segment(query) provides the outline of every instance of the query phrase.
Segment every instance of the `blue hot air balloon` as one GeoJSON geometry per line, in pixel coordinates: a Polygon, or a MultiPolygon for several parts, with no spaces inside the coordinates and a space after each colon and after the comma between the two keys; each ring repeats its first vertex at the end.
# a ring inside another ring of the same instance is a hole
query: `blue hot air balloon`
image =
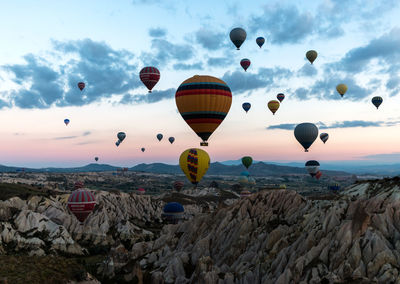
{"type": "Polygon", "coordinates": [[[262,46],[265,42],[265,41],[264,37],[257,37],[256,41],[257,45],[261,48],[262,46]]]}
{"type": "Polygon", "coordinates": [[[383,101],[382,97],[378,96],[376,96],[372,98],[372,103],[376,106],[377,110],[383,101]]]}
{"type": "Polygon", "coordinates": [[[247,113],[251,107],[251,104],[247,102],[246,102],[242,104],[242,107],[246,112],[247,113]]]}
{"type": "Polygon", "coordinates": [[[64,122],[66,126],[69,124],[70,120],[68,119],[64,119],[64,122]]]}

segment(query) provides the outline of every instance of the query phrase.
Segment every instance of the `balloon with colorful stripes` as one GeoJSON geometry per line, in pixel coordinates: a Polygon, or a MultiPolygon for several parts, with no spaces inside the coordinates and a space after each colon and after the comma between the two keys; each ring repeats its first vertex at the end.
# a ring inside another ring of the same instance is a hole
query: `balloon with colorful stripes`
{"type": "Polygon", "coordinates": [[[78,84],[77,84],[79,89],[82,91],[85,87],[85,83],[83,82],[78,82],[78,84]]]}
{"type": "Polygon", "coordinates": [[[150,66],[148,67],[144,67],[140,72],[140,79],[147,88],[148,88],[149,92],[149,94],[155,85],[156,85],[160,78],[160,74],[159,70],[155,67],[150,66]]]}
{"type": "Polygon", "coordinates": [[[284,100],[285,96],[283,93],[279,93],[278,95],[277,93],[277,99],[280,101],[278,102],[282,102],[284,100]]]}
{"type": "Polygon", "coordinates": [[[94,195],[90,191],[84,190],[78,189],[80,190],[74,190],[69,197],[67,204],[68,209],[74,214],[79,221],[79,222],[83,223],[88,216],[93,210],[95,206],[96,203],[94,195]]]}
{"type": "Polygon", "coordinates": [[[202,140],[201,146],[208,146],[207,140],[221,123],[229,112],[232,102],[232,94],[230,89],[225,82],[215,77],[204,75],[196,75],[184,81],[177,90],[175,96],[176,104],[179,111],[185,121],[202,140]]]}
{"type": "Polygon", "coordinates": [[[273,114],[274,116],[275,112],[279,109],[280,104],[279,102],[275,100],[272,100],[268,102],[268,107],[273,114]]]}
{"type": "Polygon", "coordinates": [[[245,71],[247,71],[248,67],[251,65],[251,61],[249,59],[245,58],[241,60],[240,63],[240,64],[245,71]]]}
{"type": "Polygon", "coordinates": [[[188,179],[192,184],[198,184],[208,169],[210,164],[210,160],[209,156],[207,152],[201,149],[196,148],[192,148],[184,151],[181,155],[179,159],[179,163],[182,170],[188,179]]]}

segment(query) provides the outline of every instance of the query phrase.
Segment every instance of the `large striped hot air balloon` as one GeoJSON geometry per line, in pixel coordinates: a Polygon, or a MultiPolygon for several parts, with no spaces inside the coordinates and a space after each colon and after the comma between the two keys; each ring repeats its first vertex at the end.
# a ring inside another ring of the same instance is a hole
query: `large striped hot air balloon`
{"type": "Polygon", "coordinates": [[[159,70],[155,67],[149,66],[151,67],[144,67],[140,72],[140,79],[147,88],[148,88],[149,92],[149,94],[155,85],[156,85],[160,78],[160,74],[159,70]]]}
{"type": "Polygon", "coordinates": [[[76,217],[79,221],[79,222],[83,223],[88,216],[93,210],[95,206],[96,203],[94,195],[89,191],[80,189],[78,190],[73,191],[69,197],[67,204],[68,208],[76,217]]]}
{"type": "Polygon", "coordinates": [[[268,107],[273,114],[274,116],[275,112],[279,109],[280,104],[279,102],[275,100],[272,100],[268,102],[268,107]]]}
{"type": "Polygon", "coordinates": [[[200,145],[204,147],[208,145],[207,141],[212,134],[225,118],[232,104],[232,94],[230,89],[225,82],[215,77],[204,75],[196,75],[186,80],[181,84],[176,92],[175,98],[177,107],[183,118],[186,122],[203,141],[200,145]]]}
{"type": "Polygon", "coordinates": [[[192,184],[198,184],[208,169],[210,164],[210,160],[209,156],[207,152],[201,149],[196,148],[192,148],[184,151],[181,155],[179,161],[180,166],[182,170],[188,179],[192,184]]]}

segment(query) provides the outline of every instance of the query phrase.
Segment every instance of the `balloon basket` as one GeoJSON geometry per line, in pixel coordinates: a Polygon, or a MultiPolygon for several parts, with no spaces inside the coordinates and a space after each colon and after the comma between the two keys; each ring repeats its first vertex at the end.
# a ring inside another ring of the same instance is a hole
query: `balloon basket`
{"type": "Polygon", "coordinates": [[[203,142],[205,141],[201,142],[200,141],[200,146],[208,146],[208,142],[203,142]]]}

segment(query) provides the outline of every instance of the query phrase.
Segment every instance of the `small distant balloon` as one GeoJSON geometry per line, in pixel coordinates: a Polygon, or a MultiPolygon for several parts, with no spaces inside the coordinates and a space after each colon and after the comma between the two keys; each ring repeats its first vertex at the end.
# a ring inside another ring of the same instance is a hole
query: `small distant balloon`
{"type": "Polygon", "coordinates": [[[96,163],[99,159],[98,157],[95,157],[95,158],[96,163]]]}
{"type": "Polygon", "coordinates": [[[117,147],[120,145],[121,141],[119,140],[115,143],[117,147]]]}
{"type": "Polygon", "coordinates": [[[126,136],[125,132],[119,132],[117,135],[117,137],[121,143],[126,137],[126,136]]]}
{"type": "Polygon", "coordinates": [[[256,41],[257,45],[261,48],[262,46],[265,42],[265,41],[264,37],[257,37],[256,41]]]}
{"type": "Polygon", "coordinates": [[[144,152],[145,150],[145,148],[141,148],[141,151],[144,152]]]}
{"type": "Polygon", "coordinates": [[[169,137],[168,139],[171,144],[175,141],[175,138],[173,137],[169,137]]]}
{"type": "Polygon", "coordinates": [[[149,92],[150,93],[151,93],[154,86],[156,85],[160,78],[160,74],[159,70],[155,67],[150,66],[148,67],[144,67],[140,72],[140,79],[147,88],[148,88],[149,92]]]}
{"type": "Polygon", "coordinates": [[[321,133],[320,136],[320,138],[323,142],[325,144],[329,137],[328,133],[321,133]]]}
{"type": "Polygon", "coordinates": [[[244,156],[243,158],[242,156],[241,162],[242,160],[242,164],[246,167],[247,170],[250,167],[253,161],[252,157],[248,156],[244,156]]]}
{"type": "Polygon", "coordinates": [[[268,107],[273,114],[274,116],[275,112],[279,109],[280,104],[279,102],[275,100],[272,100],[268,102],[268,107]]]}
{"type": "Polygon", "coordinates": [[[79,89],[82,91],[85,87],[85,83],[84,82],[80,82],[77,84],[79,89]]]}
{"type": "Polygon", "coordinates": [[[278,93],[277,95],[277,99],[278,99],[280,103],[284,100],[285,96],[283,93],[278,93]]]}
{"type": "Polygon", "coordinates": [[[233,43],[237,48],[237,50],[240,50],[240,46],[242,45],[246,38],[247,34],[245,30],[241,28],[235,28],[231,30],[230,34],[230,38],[233,43]]]}
{"type": "Polygon", "coordinates": [[[242,107],[246,112],[247,113],[251,107],[251,104],[247,102],[246,102],[242,104],[242,107]]]}
{"type": "Polygon", "coordinates": [[[159,141],[161,141],[163,137],[163,135],[161,134],[157,134],[156,137],[159,141]]]}
{"type": "Polygon", "coordinates": [[[69,210],[73,213],[78,220],[79,222],[83,223],[90,213],[93,211],[96,204],[95,198],[93,194],[89,191],[81,189],[79,189],[72,192],[68,199],[67,206],[69,210]]]}
{"type": "Polygon", "coordinates": [[[383,101],[382,97],[378,96],[374,96],[376,97],[373,97],[371,101],[372,101],[372,102],[375,106],[377,108],[377,110],[383,101]]]}
{"type": "Polygon", "coordinates": [[[245,71],[247,71],[248,68],[251,64],[250,60],[246,58],[245,58],[241,60],[240,63],[240,64],[245,71]]]}
{"type": "Polygon", "coordinates": [[[314,50],[309,50],[308,52],[307,50],[306,57],[310,62],[312,65],[313,63],[317,57],[318,55],[318,53],[314,50]]]}
{"type": "Polygon", "coordinates": [[[64,122],[66,126],[70,123],[70,120],[69,119],[65,119],[64,122]]]}
{"type": "Polygon", "coordinates": [[[342,98],[343,96],[347,91],[348,89],[347,85],[343,84],[340,84],[336,86],[337,93],[338,92],[341,96],[342,98]]]}

